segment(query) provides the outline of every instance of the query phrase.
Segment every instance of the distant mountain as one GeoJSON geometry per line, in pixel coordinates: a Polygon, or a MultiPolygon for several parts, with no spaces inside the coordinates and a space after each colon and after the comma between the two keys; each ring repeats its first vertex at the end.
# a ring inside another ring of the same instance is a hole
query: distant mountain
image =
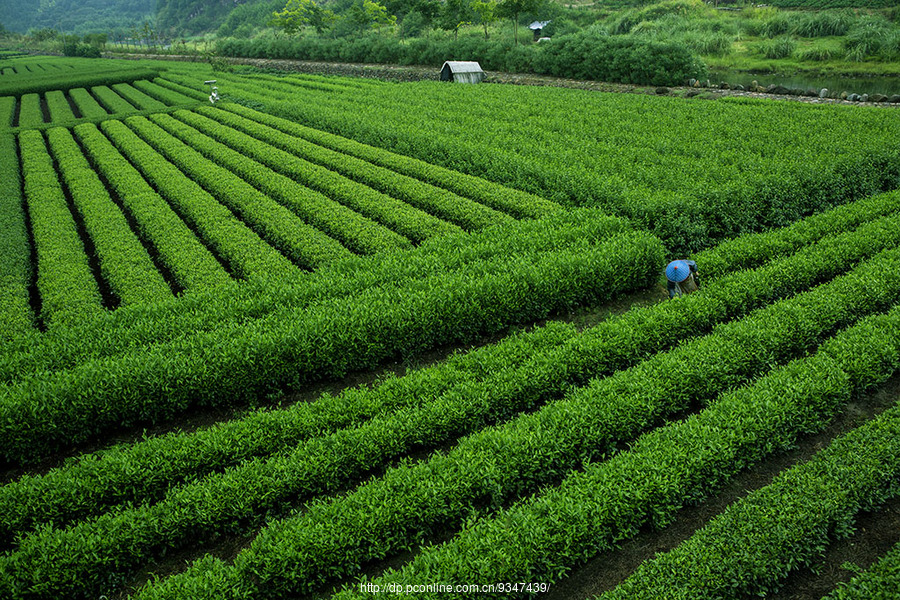
{"type": "Polygon", "coordinates": [[[0,22],[9,30],[24,33],[31,29],[51,28],[67,33],[109,32],[115,30],[124,29],[152,18],[156,11],[156,0],[0,0],[0,22]]]}
{"type": "Polygon", "coordinates": [[[156,25],[159,30],[174,35],[191,34],[214,30],[218,28],[226,18],[230,12],[239,6],[245,4],[245,0],[157,0],[157,16],[156,25]]]}

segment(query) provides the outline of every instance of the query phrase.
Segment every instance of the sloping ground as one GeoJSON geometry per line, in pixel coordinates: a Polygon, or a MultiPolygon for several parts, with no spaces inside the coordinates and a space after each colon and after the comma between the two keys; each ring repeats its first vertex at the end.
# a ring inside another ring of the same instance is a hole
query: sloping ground
{"type": "MultiPolygon", "coordinates": [[[[805,432],[822,430],[852,397],[888,379],[900,365],[897,329],[900,294],[898,194],[893,193],[695,256],[699,266],[710,265],[700,293],[632,311],[580,332],[565,324],[550,324],[380,384],[276,410],[262,411],[193,433],[152,438],[71,461],[43,475],[22,478],[0,488],[8,553],[0,559],[6,594],[50,597],[115,593],[125,578],[165,553],[220,536],[247,535],[248,545],[229,563],[206,557],[181,574],[149,584],[139,598],[263,598],[317,592],[377,561],[425,544],[423,550],[372,582],[405,585],[505,582],[552,583],[596,552],[636,533],[643,523],[662,527],[683,504],[717,492],[734,474],[795,443],[805,432]],[[830,268],[838,258],[845,270],[830,268]]],[[[592,215],[573,229],[578,211],[521,224],[541,234],[522,244],[550,238],[547,224],[556,222],[558,240],[596,239],[598,258],[624,247],[621,224],[592,215]]],[[[863,499],[884,498],[884,484],[842,457],[861,435],[896,418],[890,410],[815,460],[839,462],[859,476],[839,480],[860,487],[863,499]]],[[[887,470],[900,467],[887,459],[900,453],[896,434],[888,428],[859,460],[879,460],[887,470]]],[[[815,537],[774,557],[792,563],[820,541],[815,537]]],[[[350,578],[340,597],[376,595],[350,578]]],[[[522,597],[530,594],[503,589],[492,597],[522,597]]],[[[497,297],[476,307],[480,314],[493,311],[497,297]]],[[[773,570],[765,586],[783,576],[773,570]]],[[[373,340],[375,328],[358,339],[373,340]]],[[[425,307],[439,303],[432,293],[425,307]]]]}

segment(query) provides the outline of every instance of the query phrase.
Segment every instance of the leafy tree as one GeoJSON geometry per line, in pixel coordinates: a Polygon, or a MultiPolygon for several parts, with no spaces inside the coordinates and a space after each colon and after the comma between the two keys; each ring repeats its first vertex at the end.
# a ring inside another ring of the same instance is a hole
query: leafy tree
{"type": "Polygon", "coordinates": [[[522,13],[536,12],[543,5],[543,0],[499,0],[498,7],[498,16],[511,18],[514,26],[514,31],[515,43],[518,44],[518,32],[519,18],[522,13]]]}
{"type": "Polygon", "coordinates": [[[85,43],[97,48],[99,50],[104,50],[108,41],[108,35],[105,33],[92,33],[84,36],[84,41],[85,43]]]}
{"type": "Polygon", "coordinates": [[[300,32],[306,25],[311,25],[321,34],[334,19],[334,13],[330,10],[321,8],[314,0],[289,0],[287,4],[282,11],[273,13],[273,18],[269,24],[289,35],[294,35],[300,32]]]}
{"type": "Polygon", "coordinates": [[[479,22],[483,25],[484,31],[485,39],[489,39],[488,29],[488,25],[496,21],[497,19],[498,5],[496,0],[472,0],[470,5],[472,10],[478,18],[479,22]]]}
{"type": "Polygon", "coordinates": [[[453,31],[455,39],[458,39],[458,32],[461,27],[470,23],[474,17],[469,0],[446,0],[439,18],[439,27],[447,31],[453,31]]]}
{"type": "Polygon", "coordinates": [[[49,40],[54,39],[59,35],[57,31],[53,29],[47,28],[42,28],[44,29],[32,30],[30,31],[29,36],[35,41],[40,42],[49,40]]]}
{"type": "Polygon", "coordinates": [[[371,28],[380,29],[381,26],[386,25],[392,26],[396,24],[396,16],[390,15],[387,11],[386,7],[378,2],[370,0],[363,0],[353,4],[346,12],[345,18],[354,25],[357,30],[367,30],[371,28]]]}
{"type": "Polygon", "coordinates": [[[392,26],[396,24],[396,16],[390,15],[385,6],[377,2],[370,0],[364,0],[363,5],[366,14],[368,18],[368,23],[377,29],[384,25],[392,26]]]}

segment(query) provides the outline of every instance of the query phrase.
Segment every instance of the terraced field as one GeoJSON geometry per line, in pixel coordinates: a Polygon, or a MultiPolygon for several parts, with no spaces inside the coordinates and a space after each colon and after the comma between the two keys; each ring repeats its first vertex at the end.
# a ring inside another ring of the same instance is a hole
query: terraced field
{"type": "MultiPolygon", "coordinates": [[[[831,599],[895,593],[897,550],[860,552],[859,578],[821,568],[824,554],[864,516],[888,513],[900,494],[900,412],[896,405],[900,360],[900,170],[889,147],[876,153],[889,167],[870,179],[873,167],[833,152],[819,160],[828,200],[800,199],[781,186],[815,174],[781,164],[781,153],[735,143],[729,164],[710,165],[732,193],[743,185],[737,172],[771,187],[733,212],[775,210],[792,224],[720,240],[708,222],[705,248],[691,253],[702,275],[699,292],[666,302],[660,276],[676,245],[651,233],[639,213],[637,187],[660,199],[694,174],[715,182],[705,149],[669,157],[661,140],[656,155],[597,146],[613,165],[636,164],[625,210],[555,203],[587,179],[577,152],[550,165],[561,194],[541,194],[510,185],[535,168],[532,149],[512,154],[513,130],[492,124],[508,168],[493,180],[465,162],[482,143],[433,140],[428,161],[341,135],[357,127],[341,106],[399,91],[383,82],[243,73],[220,77],[232,100],[209,105],[196,65],[132,79],[47,90],[32,58],[0,61],[0,73],[35,83],[0,102],[13,116],[0,131],[0,457],[0,598],[238,599],[408,596],[418,598],[740,598],[772,593],[786,584],[785,598],[806,597],[793,579],[806,568],[831,599]],[[685,507],[709,505],[745,476],[771,477],[735,495],[664,552],[645,551],[636,565],[599,576],[623,543],[682,527],[685,507]],[[291,89],[303,100],[319,99],[319,127],[288,117],[291,89]],[[684,165],[654,191],[647,173],[684,165]],[[809,448],[803,460],[786,458],[797,445],[809,448]],[[847,176],[844,187],[829,187],[836,172],[847,176]]],[[[679,201],[715,204],[716,191],[698,184],[678,192],[679,201]]],[[[774,119],[816,137],[804,106],[774,119]]],[[[729,115],[760,115],[759,104],[722,108],[729,115]]],[[[567,129],[556,147],[561,156],[577,135],[567,129]]],[[[680,119],[696,118],[691,101],[679,101],[680,119]]],[[[882,116],[860,113],[858,122],[882,124],[882,116]]],[[[892,125],[874,135],[888,145],[892,125]]],[[[637,108],[623,99],[623,119],[637,108]]],[[[825,123],[845,114],[821,111],[825,123]]]]}

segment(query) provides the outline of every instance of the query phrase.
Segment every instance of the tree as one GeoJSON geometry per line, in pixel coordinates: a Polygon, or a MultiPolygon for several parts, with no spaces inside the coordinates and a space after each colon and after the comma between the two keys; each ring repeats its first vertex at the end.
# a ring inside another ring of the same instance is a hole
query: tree
{"type": "Polygon", "coordinates": [[[289,0],[282,11],[273,13],[273,19],[269,22],[272,26],[288,35],[294,35],[300,32],[306,26],[312,23],[316,13],[323,11],[313,0],[289,0]]]}
{"type": "Polygon", "coordinates": [[[384,25],[392,26],[396,24],[396,16],[390,15],[385,6],[377,2],[370,0],[364,0],[363,5],[366,14],[368,18],[368,23],[378,29],[384,25]]]}
{"type": "Polygon", "coordinates": [[[489,39],[488,29],[488,25],[496,21],[498,6],[496,0],[472,0],[470,5],[472,10],[478,18],[484,29],[485,39],[489,39]]]}
{"type": "Polygon", "coordinates": [[[381,26],[386,25],[392,26],[396,24],[396,16],[390,15],[385,6],[377,2],[370,0],[363,0],[354,4],[345,12],[345,18],[354,25],[357,30],[367,30],[371,28],[380,29],[381,26]]]}
{"type": "Polygon", "coordinates": [[[446,0],[439,21],[439,27],[445,30],[454,32],[455,39],[458,39],[458,32],[461,27],[470,23],[473,17],[472,8],[468,0],[446,0]]]}
{"type": "Polygon", "coordinates": [[[522,13],[534,12],[540,8],[543,3],[542,0],[499,0],[498,11],[499,16],[511,18],[514,26],[514,31],[515,43],[518,44],[518,26],[519,18],[522,13]]]}

